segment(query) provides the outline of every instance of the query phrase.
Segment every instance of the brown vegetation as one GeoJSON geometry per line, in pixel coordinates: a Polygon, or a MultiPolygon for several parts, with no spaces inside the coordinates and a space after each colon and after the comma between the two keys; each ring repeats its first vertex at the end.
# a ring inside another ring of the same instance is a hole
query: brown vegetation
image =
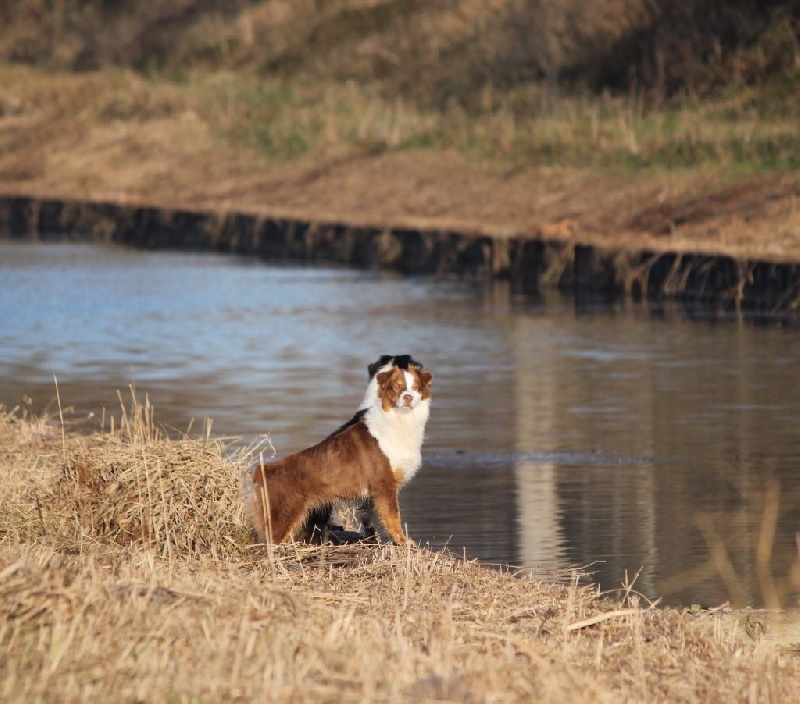
{"type": "Polygon", "coordinates": [[[754,84],[796,67],[800,52],[797,3],[790,0],[695,0],[679,3],[662,0],[596,0],[589,5],[579,0],[460,0],[440,4],[416,0],[236,0],[222,4],[203,0],[177,0],[161,3],[132,0],[110,2],[24,0],[0,3],[0,18],[6,29],[0,33],[0,56],[8,61],[33,63],[63,70],[92,70],[113,65],[141,70],[233,69],[285,77],[310,76],[323,80],[370,82],[387,93],[441,106],[451,100],[478,107],[486,84],[504,90],[520,85],[545,82],[549,109],[555,107],[552,91],[559,85],[568,90],[646,91],[654,101],[679,93],[701,94],[720,86],[754,84]]]}
{"type": "Polygon", "coordinates": [[[151,408],[133,403],[114,417],[103,417],[104,432],[65,433],[57,420],[30,418],[18,410],[0,413],[0,464],[4,478],[0,501],[0,645],[3,701],[251,701],[267,699],[274,701],[621,701],[795,701],[799,663],[754,637],[737,638],[734,628],[712,615],[656,608],[641,600],[630,585],[612,599],[572,579],[564,586],[519,577],[411,545],[334,548],[252,545],[240,494],[245,457],[228,459],[230,448],[212,440],[166,439],[154,422],[151,408]]]}
{"type": "Polygon", "coordinates": [[[640,134],[613,109],[600,123],[593,145],[574,132],[584,118],[535,123],[536,134],[522,133],[509,113],[489,113],[480,119],[421,112],[367,97],[358,87],[294,88],[290,99],[279,86],[228,74],[200,77],[187,84],[152,81],[127,71],[53,76],[22,67],[0,67],[5,92],[0,95],[0,193],[103,200],[225,212],[233,210],[276,217],[329,220],[393,227],[415,226],[506,234],[557,236],[595,244],[710,253],[777,260],[800,260],[800,177],[796,171],[756,173],[730,162],[729,137],[755,144],[757,134],[798,134],[796,120],[771,124],[735,121],[711,125],[687,113],[680,137],[716,158],[692,169],[591,168],[526,158],[521,149],[551,143],[555,160],[584,144],[615,162],[615,154],[674,146],[659,130],[640,134]],[[447,148],[411,149],[403,145],[442,129],[455,141],[447,148]],[[476,152],[493,153],[493,159],[479,159],[476,152]]]}
{"type": "Polygon", "coordinates": [[[201,0],[49,3],[25,0],[0,4],[0,105],[0,191],[57,197],[104,199],[166,206],[240,211],[403,226],[412,223],[527,235],[559,234],[593,244],[709,253],[776,260],[800,260],[798,81],[800,62],[797,3],[699,0],[688,3],[605,0],[587,5],[576,0],[427,3],[412,0],[240,1],[218,4],[201,0]]]}

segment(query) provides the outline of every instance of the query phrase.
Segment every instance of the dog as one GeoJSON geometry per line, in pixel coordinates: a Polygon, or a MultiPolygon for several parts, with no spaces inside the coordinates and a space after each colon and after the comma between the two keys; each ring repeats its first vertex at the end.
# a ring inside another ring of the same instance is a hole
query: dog
{"type": "Polygon", "coordinates": [[[252,520],[260,541],[278,543],[296,539],[307,540],[322,525],[329,522],[333,506],[340,502],[361,501],[360,514],[365,527],[376,518],[392,542],[399,545],[406,541],[400,517],[398,497],[400,489],[413,477],[421,465],[421,447],[430,410],[432,375],[409,355],[385,355],[368,367],[370,379],[363,401],[355,415],[336,431],[316,445],[273,462],[257,464],[253,470],[252,520]]]}
{"type": "MultiPolygon", "coordinates": [[[[376,519],[371,499],[367,495],[356,504],[356,514],[362,532],[348,531],[344,530],[344,523],[338,510],[339,505],[329,504],[313,510],[309,513],[302,532],[299,537],[305,542],[319,543],[328,542],[338,544],[368,541],[373,541],[378,537],[374,526],[380,521],[376,519]]],[[[409,355],[384,355],[367,367],[369,383],[363,400],[353,418],[332,433],[330,437],[339,433],[357,421],[375,401],[377,393],[377,382],[375,378],[378,372],[389,370],[395,366],[407,371],[411,366],[421,369],[425,366],[409,355]]]]}

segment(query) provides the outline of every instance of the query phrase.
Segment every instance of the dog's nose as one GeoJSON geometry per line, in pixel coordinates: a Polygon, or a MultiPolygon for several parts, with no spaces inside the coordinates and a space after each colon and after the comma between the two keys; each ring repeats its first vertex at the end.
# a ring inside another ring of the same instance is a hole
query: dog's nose
{"type": "Polygon", "coordinates": [[[411,405],[413,402],[414,398],[412,394],[408,393],[404,393],[402,396],[402,400],[405,406],[406,405],[411,405]]]}

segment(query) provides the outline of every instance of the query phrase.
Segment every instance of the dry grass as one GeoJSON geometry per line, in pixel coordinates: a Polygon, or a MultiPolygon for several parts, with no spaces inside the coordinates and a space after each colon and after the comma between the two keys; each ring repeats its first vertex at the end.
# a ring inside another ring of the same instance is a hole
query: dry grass
{"type": "Polygon", "coordinates": [[[251,543],[241,501],[243,456],[231,461],[224,443],[206,439],[167,439],[157,428],[150,406],[130,403],[104,432],[62,434],[58,421],[32,418],[19,409],[0,413],[0,466],[5,476],[0,501],[0,695],[4,701],[425,701],[795,701],[799,663],[756,641],[743,641],[709,615],[698,617],[645,604],[630,586],[613,600],[574,579],[566,587],[515,576],[419,547],[279,548],[268,551],[251,543]]]}
{"type": "Polygon", "coordinates": [[[485,85],[501,91],[530,83],[544,86],[541,108],[557,109],[561,94],[611,89],[620,94],[643,90],[657,104],[676,94],[707,94],[715,87],[759,84],[798,68],[798,16],[792,0],[769,0],[765,2],[698,0],[688,5],[662,0],[594,0],[590,6],[580,0],[453,0],[441,4],[403,0],[230,0],[222,5],[201,0],[172,0],[166,4],[131,0],[121,3],[44,3],[40,0],[18,0],[0,4],[0,59],[70,70],[94,70],[114,65],[144,71],[233,70],[288,79],[310,76],[328,81],[369,84],[375,92],[441,108],[453,100],[471,109],[482,105],[485,85]]]}
{"type": "Polygon", "coordinates": [[[774,123],[709,122],[704,118],[680,120],[662,128],[619,107],[574,104],[563,119],[526,120],[517,116],[513,107],[499,107],[476,119],[455,107],[442,114],[422,112],[400,101],[384,101],[358,85],[290,86],[228,74],[206,76],[179,83],[147,79],[127,71],[50,75],[28,67],[0,67],[0,167],[0,193],[103,200],[219,212],[247,212],[265,216],[366,223],[380,227],[416,227],[546,237],[556,223],[569,222],[570,237],[597,246],[728,254],[735,257],[800,260],[800,177],[797,172],[750,175],[726,155],[729,134],[736,133],[759,154],[757,135],[778,130],[777,144],[790,145],[798,126],[777,117],[774,123]],[[580,154],[647,160],[652,149],[683,149],[682,144],[704,156],[693,169],[631,171],[586,166],[580,154]]]}
{"type": "Polygon", "coordinates": [[[198,209],[374,224],[379,227],[424,227],[546,236],[557,223],[569,222],[569,236],[589,245],[722,254],[742,258],[800,261],[800,129],[798,125],[798,19],[786,2],[773,2],[766,22],[757,3],[691,3],[597,0],[589,9],[579,0],[422,3],[405,0],[237,1],[218,6],[200,1],[53,4],[24,0],[0,8],[0,57],[33,65],[0,64],[0,192],[198,209]]]}

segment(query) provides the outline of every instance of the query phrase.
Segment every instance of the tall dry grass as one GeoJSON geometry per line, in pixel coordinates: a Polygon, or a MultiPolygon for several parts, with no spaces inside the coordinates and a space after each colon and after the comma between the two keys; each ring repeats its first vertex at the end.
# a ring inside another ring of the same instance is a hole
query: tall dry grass
{"type": "Polygon", "coordinates": [[[725,178],[762,169],[793,170],[799,165],[800,133],[797,124],[798,94],[789,86],[743,88],[727,96],[705,101],[685,100],[657,112],[646,109],[642,95],[560,97],[558,112],[541,111],[544,88],[533,84],[500,91],[487,84],[481,89],[480,108],[469,111],[455,101],[437,109],[423,107],[399,96],[385,97],[363,84],[267,78],[232,72],[194,73],[178,81],[115,70],[91,74],[53,75],[29,68],[0,66],[0,77],[6,88],[0,99],[0,177],[7,184],[51,181],[62,189],[86,187],[129,194],[148,189],[176,199],[197,183],[196,170],[213,169],[221,181],[235,179],[231,187],[247,188],[248,181],[276,166],[310,161],[327,170],[330,159],[360,160],[386,153],[456,153],[473,162],[493,163],[512,168],[598,169],[634,175],[644,170],[712,169],[725,178]]]}
{"type": "Polygon", "coordinates": [[[211,439],[166,438],[147,403],[133,399],[98,431],[62,432],[60,419],[33,417],[22,408],[0,412],[0,466],[4,477],[0,499],[0,695],[4,701],[384,701],[789,701],[796,700],[799,662],[758,641],[737,638],[735,629],[704,615],[661,609],[642,600],[630,583],[613,599],[573,577],[567,585],[552,584],[481,567],[476,563],[411,545],[334,548],[283,546],[268,551],[251,543],[241,501],[243,456],[233,461],[225,444],[211,439]]]}
{"type": "MultiPolygon", "coordinates": [[[[203,131],[282,162],[329,149],[455,149],[474,158],[571,167],[797,169],[799,155],[797,72],[800,62],[800,23],[789,1],[719,3],[703,0],[679,6],[662,0],[597,0],[589,7],[578,0],[464,0],[437,4],[392,0],[363,0],[230,2],[222,6],[198,0],[163,3],[57,3],[51,7],[35,0],[0,6],[0,58],[67,73],[92,69],[81,81],[70,80],[39,97],[50,112],[66,98],[68,114],[95,128],[112,122],[101,143],[87,142],[83,153],[103,148],[111,138],[124,139],[121,123],[147,123],[155,141],[169,117],[186,120],[171,132],[172,141],[194,136],[194,150],[202,150],[203,131]],[[86,78],[99,70],[111,75],[105,82],[86,78]],[[71,100],[69,82],[85,87],[71,100]],[[138,81],[125,76],[128,69],[150,80],[138,81]]],[[[26,87],[7,82],[8,107],[0,105],[0,116],[27,106],[26,87]]],[[[46,145],[34,150],[43,168],[54,168],[46,145]]],[[[133,147],[119,155],[121,161],[135,156],[133,147]]],[[[51,126],[62,134],[68,125],[51,126]]]]}
{"type": "Polygon", "coordinates": [[[689,4],[664,0],[595,0],[590,5],[580,0],[459,0],[439,4],[409,0],[231,0],[222,4],[198,0],[173,0],[165,4],[133,0],[100,3],[21,1],[0,3],[0,58],[71,70],[94,70],[114,65],[145,71],[182,72],[194,68],[244,71],[282,79],[313,75],[326,81],[366,83],[383,93],[442,108],[450,99],[477,106],[483,85],[490,84],[503,90],[534,82],[546,88],[544,107],[557,108],[559,92],[643,89],[655,104],[678,93],[701,94],[716,86],[752,84],[797,68],[799,52],[797,6],[790,0],[727,0],[695,0],[689,4]]]}

